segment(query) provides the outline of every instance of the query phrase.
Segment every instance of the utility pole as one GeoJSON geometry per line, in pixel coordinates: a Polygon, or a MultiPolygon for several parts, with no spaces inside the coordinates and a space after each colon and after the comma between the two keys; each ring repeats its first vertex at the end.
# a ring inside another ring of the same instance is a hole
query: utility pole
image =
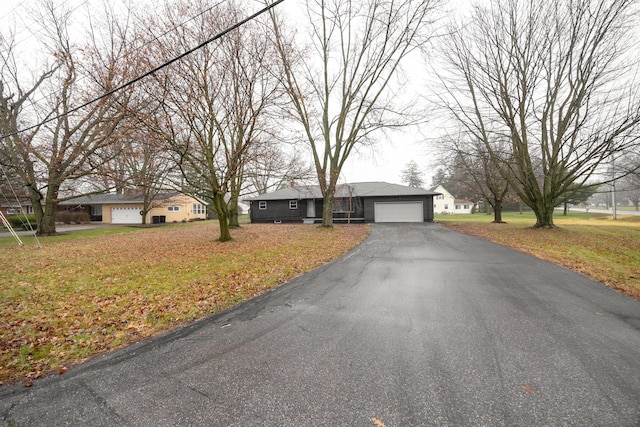
{"type": "Polygon", "coordinates": [[[612,188],[612,204],[613,220],[617,220],[616,196],[615,183],[616,178],[615,175],[615,158],[616,157],[612,156],[612,184],[611,182],[612,188]]]}

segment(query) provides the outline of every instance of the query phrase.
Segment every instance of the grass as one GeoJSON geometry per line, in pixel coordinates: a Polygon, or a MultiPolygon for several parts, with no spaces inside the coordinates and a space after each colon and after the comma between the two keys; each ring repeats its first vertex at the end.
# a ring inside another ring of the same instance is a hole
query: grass
{"type": "MultiPolygon", "coordinates": [[[[44,245],[47,244],[73,241],[78,239],[96,237],[143,232],[152,230],[154,228],[149,228],[126,226],[114,226],[116,225],[102,228],[95,228],[91,229],[66,232],[64,227],[58,227],[59,234],[55,236],[38,237],[37,241],[44,245]]],[[[0,237],[0,248],[7,248],[14,247],[18,244],[15,239],[11,237],[0,237]]],[[[37,245],[36,240],[32,235],[19,235],[21,241],[27,246],[33,246],[37,245]]],[[[180,226],[184,224],[175,224],[174,226],[180,226]]]]}
{"type": "Polygon", "coordinates": [[[157,228],[112,227],[70,232],[60,236],[41,238],[42,250],[25,239],[26,246],[20,249],[10,237],[0,238],[3,267],[0,283],[0,384],[25,378],[32,379],[56,370],[64,371],[66,367],[92,356],[171,329],[238,303],[335,259],[360,243],[370,233],[367,225],[337,226],[331,229],[300,225],[246,225],[232,232],[233,242],[219,243],[217,220],[197,223],[169,225],[157,228]]]}
{"type": "Polygon", "coordinates": [[[553,222],[559,227],[555,229],[532,229],[536,217],[531,213],[504,213],[503,219],[507,224],[492,224],[493,216],[482,214],[446,216],[437,216],[436,220],[446,226],[468,234],[474,235],[533,255],[537,257],[569,268],[628,295],[640,299],[640,217],[618,215],[618,219],[614,221],[610,215],[593,213],[571,212],[566,216],[557,211],[553,222]]]}

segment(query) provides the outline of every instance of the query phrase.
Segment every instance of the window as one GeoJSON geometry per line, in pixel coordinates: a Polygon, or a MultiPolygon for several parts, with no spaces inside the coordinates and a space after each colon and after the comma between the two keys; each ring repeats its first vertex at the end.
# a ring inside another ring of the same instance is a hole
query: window
{"type": "Polygon", "coordinates": [[[449,209],[448,206],[448,204],[445,204],[444,207],[444,209],[449,209]]]}
{"type": "Polygon", "coordinates": [[[465,204],[464,207],[464,209],[469,209],[469,205],[467,204],[465,204]]]}
{"type": "Polygon", "coordinates": [[[290,200],[289,203],[289,209],[297,209],[298,207],[298,205],[297,200],[290,200]]]}
{"type": "Polygon", "coordinates": [[[267,202],[265,201],[259,201],[259,210],[266,210],[267,208],[267,202]]]}
{"type": "Polygon", "coordinates": [[[204,205],[196,203],[195,203],[193,204],[192,205],[192,212],[194,215],[205,214],[206,214],[206,209],[204,205]]]}
{"type": "Polygon", "coordinates": [[[180,210],[180,206],[168,206],[168,212],[179,212],[180,210]]]}
{"type": "Polygon", "coordinates": [[[26,210],[27,210],[27,214],[33,214],[34,212],[33,206],[29,205],[26,210]]]}
{"type": "Polygon", "coordinates": [[[456,210],[460,210],[461,209],[461,205],[456,204],[455,207],[456,210]]]}
{"type": "Polygon", "coordinates": [[[348,198],[335,198],[334,201],[333,212],[339,213],[354,212],[355,212],[355,209],[354,204],[352,200],[348,198]]]}

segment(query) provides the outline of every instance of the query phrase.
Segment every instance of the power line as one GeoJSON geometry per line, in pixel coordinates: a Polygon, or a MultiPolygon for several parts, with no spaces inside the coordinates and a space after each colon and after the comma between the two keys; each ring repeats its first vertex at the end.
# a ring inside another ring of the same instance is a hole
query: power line
{"type": "Polygon", "coordinates": [[[193,48],[167,61],[145,73],[95,98],[56,116],[44,120],[39,123],[23,129],[4,135],[0,136],[1,139],[8,137],[17,135],[24,132],[35,129],[47,123],[57,120],[118,92],[132,85],[191,54],[192,53],[215,41],[270,10],[285,0],[276,0],[275,2],[233,25],[193,48]]]}

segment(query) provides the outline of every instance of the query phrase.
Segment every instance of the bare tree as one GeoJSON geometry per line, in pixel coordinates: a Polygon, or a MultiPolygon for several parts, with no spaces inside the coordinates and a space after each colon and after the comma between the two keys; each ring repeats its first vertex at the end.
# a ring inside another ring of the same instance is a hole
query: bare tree
{"type": "Polygon", "coordinates": [[[97,187],[95,192],[105,192],[115,189],[116,193],[121,194],[128,191],[142,196],[143,206],[141,210],[142,224],[146,223],[147,213],[159,204],[154,202],[160,192],[169,188],[170,177],[175,167],[170,157],[163,148],[163,141],[156,139],[158,135],[152,132],[148,132],[136,121],[124,126],[129,126],[129,131],[123,134],[117,141],[113,141],[106,149],[101,151],[96,159],[101,163],[92,162],[95,173],[97,187]]]}
{"type": "MultiPolygon", "coordinates": [[[[494,223],[503,223],[502,216],[503,205],[509,191],[509,184],[500,173],[496,161],[495,154],[500,151],[504,157],[505,149],[494,150],[494,156],[490,155],[481,141],[468,138],[463,134],[446,142],[446,154],[444,162],[448,165],[449,172],[448,177],[449,190],[454,192],[457,197],[467,197],[477,204],[481,199],[492,208],[494,215],[494,223]]],[[[500,162],[509,162],[508,158],[501,158],[500,162]]],[[[495,141],[494,146],[505,144],[495,141]]]]}
{"type": "MultiPolygon", "coordinates": [[[[236,213],[237,199],[243,184],[243,169],[249,157],[250,148],[268,135],[268,112],[278,96],[278,82],[269,68],[274,61],[274,51],[265,35],[266,27],[256,20],[248,23],[221,38],[206,45],[155,75],[154,86],[147,89],[156,96],[157,108],[153,128],[165,140],[180,171],[185,184],[182,188],[214,206],[220,225],[220,241],[231,241],[230,224],[237,225],[237,216],[229,212],[229,205],[236,213]]],[[[150,58],[170,58],[177,52],[184,52],[236,24],[243,18],[243,4],[235,2],[214,6],[202,1],[194,2],[182,1],[163,8],[160,18],[151,17],[147,27],[154,40],[149,42],[150,58]],[[171,28],[171,37],[156,36],[159,27],[161,32],[171,28]]]]}
{"type": "MultiPolygon", "coordinates": [[[[50,1],[42,1],[37,19],[43,27],[42,40],[44,48],[57,59],[55,68],[42,74],[42,84],[34,85],[33,89],[40,89],[38,101],[33,109],[40,116],[31,118],[35,121],[48,117],[47,123],[33,127],[36,131],[22,132],[14,126],[18,133],[10,141],[13,165],[27,187],[36,218],[39,235],[55,234],[55,216],[58,204],[62,197],[61,190],[66,182],[91,174],[89,159],[102,147],[108,144],[118,128],[118,124],[124,115],[122,106],[126,104],[126,92],[92,103],[87,101],[115,87],[128,78],[123,53],[126,48],[126,27],[119,27],[119,31],[108,30],[110,44],[103,51],[96,45],[78,46],[72,43],[69,34],[71,11],[50,1]]],[[[19,81],[18,68],[12,68],[9,73],[14,76],[14,81],[19,81]]]]}
{"type": "Polygon", "coordinates": [[[525,204],[536,213],[536,227],[553,227],[554,208],[572,197],[573,193],[583,186],[610,156],[638,143],[637,131],[640,120],[640,100],[634,74],[637,69],[633,60],[638,56],[629,50],[634,22],[634,1],[556,0],[545,2],[529,0],[491,0],[487,6],[475,6],[471,21],[452,30],[443,51],[448,63],[440,74],[447,90],[441,99],[452,115],[476,140],[480,141],[498,169],[525,204]],[[494,142],[509,140],[510,161],[505,161],[494,142]]]}
{"type": "Polygon", "coordinates": [[[310,183],[314,180],[314,171],[312,167],[304,162],[299,152],[295,151],[289,155],[282,149],[278,143],[266,143],[258,146],[259,150],[251,156],[251,161],[247,164],[245,173],[249,186],[250,190],[259,194],[264,194],[272,190],[282,188],[288,185],[295,184],[300,185],[310,183]]]}
{"type": "Polygon", "coordinates": [[[309,56],[295,49],[292,35],[286,33],[283,23],[273,14],[274,38],[281,58],[283,80],[292,104],[292,114],[300,123],[313,157],[315,169],[323,197],[323,226],[332,227],[333,203],[337,183],[344,164],[351,154],[364,144],[372,144],[379,131],[393,127],[407,125],[411,120],[408,107],[395,104],[393,86],[402,62],[414,49],[425,44],[431,36],[433,15],[438,2],[434,0],[403,0],[396,2],[385,2],[378,0],[308,0],[305,5],[311,37],[312,50],[309,56]]]}
{"type": "Polygon", "coordinates": [[[3,168],[3,178],[7,180],[4,184],[2,191],[5,197],[11,197],[13,192],[30,199],[29,189],[33,186],[28,184],[35,179],[35,172],[29,150],[24,148],[31,146],[33,138],[37,135],[40,127],[36,127],[29,132],[19,133],[19,128],[29,122],[24,117],[25,103],[29,102],[33,95],[46,79],[50,78],[56,67],[49,68],[41,72],[39,76],[25,88],[21,82],[13,51],[13,43],[7,43],[1,53],[0,89],[0,163],[3,168]]]}

